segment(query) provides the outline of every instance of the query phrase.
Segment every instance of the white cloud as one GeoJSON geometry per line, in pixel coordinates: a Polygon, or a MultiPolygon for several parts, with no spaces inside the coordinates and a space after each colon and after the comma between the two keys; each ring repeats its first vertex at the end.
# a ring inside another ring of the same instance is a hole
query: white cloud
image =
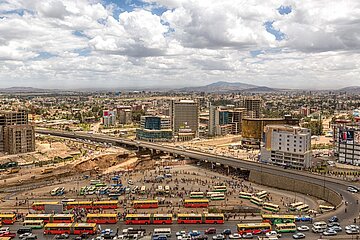
{"type": "Polygon", "coordinates": [[[359,55],[360,41],[360,2],[356,0],[332,0],[304,1],[290,0],[279,1],[241,0],[145,0],[153,6],[122,13],[118,16],[113,15],[118,8],[113,4],[106,5],[100,0],[12,0],[0,2],[0,86],[27,85],[50,87],[108,87],[137,86],[141,87],[164,86],[198,85],[220,80],[231,81],[240,81],[273,87],[326,88],[360,84],[360,59],[359,55]],[[273,26],[285,34],[285,40],[277,41],[274,36],[266,31],[263,23],[268,21],[274,21],[273,26]],[[276,11],[280,5],[293,7],[289,15],[281,15],[276,11]],[[159,16],[147,10],[160,6],[170,9],[159,16]],[[251,56],[250,51],[261,51],[261,55],[251,56]]]}

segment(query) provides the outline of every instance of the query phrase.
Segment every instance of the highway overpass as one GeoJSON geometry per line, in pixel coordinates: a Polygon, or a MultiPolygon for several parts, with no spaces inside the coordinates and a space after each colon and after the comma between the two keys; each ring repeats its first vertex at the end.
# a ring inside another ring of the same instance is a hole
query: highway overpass
{"type": "MultiPolygon", "coordinates": [[[[337,201],[339,204],[341,196],[347,204],[347,214],[342,207],[342,212],[337,211],[337,214],[340,219],[345,219],[349,222],[352,222],[354,218],[359,217],[359,194],[353,194],[347,191],[348,182],[340,180],[312,174],[304,171],[286,169],[276,166],[258,163],[225,156],[216,155],[193,150],[181,149],[176,147],[155,143],[118,138],[99,134],[92,134],[58,131],[40,129],[36,129],[36,133],[75,139],[85,139],[97,142],[105,142],[120,146],[129,146],[153,150],[179,155],[202,161],[207,161],[220,164],[234,168],[245,169],[255,172],[260,173],[261,179],[260,177],[261,182],[257,181],[258,182],[268,186],[266,177],[262,183],[262,177],[271,176],[274,178],[285,179],[291,179],[291,181],[283,181],[281,186],[276,187],[289,190],[288,185],[295,181],[298,184],[309,184],[316,185],[317,188],[311,188],[319,191],[313,194],[315,192],[309,192],[309,194],[326,199],[325,190],[337,193],[337,201]],[[324,195],[320,194],[324,189],[324,195]]],[[[354,183],[350,184],[360,187],[359,183],[354,183]]]]}

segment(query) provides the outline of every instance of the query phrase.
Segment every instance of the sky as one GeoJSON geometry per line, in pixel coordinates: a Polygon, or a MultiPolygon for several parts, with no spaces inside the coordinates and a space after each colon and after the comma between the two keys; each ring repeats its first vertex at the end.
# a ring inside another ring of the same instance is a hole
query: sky
{"type": "Polygon", "coordinates": [[[270,87],[310,89],[336,89],[348,86],[360,85],[360,0],[175,0],[0,0],[0,87],[24,86],[28,87],[69,89],[84,88],[175,88],[187,86],[200,86],[219,81],[240,82],[270,87]]]}

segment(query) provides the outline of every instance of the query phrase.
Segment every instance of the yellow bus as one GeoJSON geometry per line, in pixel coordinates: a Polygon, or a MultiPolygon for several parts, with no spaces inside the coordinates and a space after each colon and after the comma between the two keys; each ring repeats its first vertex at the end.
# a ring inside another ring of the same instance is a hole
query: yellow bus
{"type": "Polygon", "coordinates": [[[28,214],[25,216],[25,220],[30,221],[42,220],[45,223],[50,223],[51,221],[52,214],[28,214]]]}
{"type": "Polygon", "coordinates": [[[295,223],[286,223],[282,224],[275,224],[275,230],[279,233],[283,233],[296,232],[297,229],[295,223]]]}
{"type": "Polygon", "coordinates": [[[44,221],[42,220],[26,220],[23,222],[23,226],[26,227],[32,228],[35,229],[40,229],[44,227],[44,221]]]}
{"type": "Polygon", "coordinates": [[[16,215],[12,213],[2,213],[4,214],[0,214],[1,223],[7,225],[14,224],[16,220],[16,215]]]}
{"type": "Polygon", "coordinates": [[[295,215],[281,215],[267,214],[263,214],[262,216],[263,222],[267,222],[272,224],[285,223],[294,223],[295,221],[295,215]]]}
{"type": "Polygon", "coordinates": [[[158,208],[159,202],[158,200],[134,200],[133,203],[133,208],[138,209],[145,209],[154,208],[158,208]]]}
{"type": "Polygon", "coordinates": [[[116,209],[118,206],[118,202],[117,200],[114,200],[110,201],[94,201],[93,204],[93,209],[116,209]]]}
{"type": "Polygon", "coordinates": [[[268,232],[271,231],[271,227],[270,223],[249,223],[245,224],[237,224],[237,229],[238,233],[242,235],[242,234],[251,233],[255,235],[268,232]]]}
{"type": "Polygon", "coordinates": [[[47,202],[34,202],[32,205],[32,209],[37,211],[41,211],[45,210],[45,205],[55,205],[60,203],[55,201],[54,201],[51,201],[47,202]]]}
{"type": "Polygon", "coordinates": [[[209,205],[209,200],[207,199],[185,199],[184,202],[184,207],[191,208],[207,208],[209,205]]]}
{"type": "Polygon", "coordinates": [[[106,224],[115,224],[119,221],[118,220],[117,214],[87,214],[86,222],[89,223],[106,224]]]}
{"type": "Polygon", "coordinates": [[[279,205],[274,204],[272,203],[266,202],[263,204],[263,208],[270,211],[275,212],[279,212],[280,210],[280,209],[279,205]]]}

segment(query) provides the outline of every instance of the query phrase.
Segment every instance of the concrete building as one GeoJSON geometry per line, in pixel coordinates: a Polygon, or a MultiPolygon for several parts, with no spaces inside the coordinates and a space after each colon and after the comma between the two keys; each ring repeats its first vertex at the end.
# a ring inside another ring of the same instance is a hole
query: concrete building
{"type": "Polygon", "coordinates": [[[245,146],[258,148],[261,141],[264,135],[264,130],[265,126],[270,125],[274,125],[283,124],[297,126],[299,125],[299,120],[291,117],[292,116],[286,116],[283,118],[243,118],[242,123],[242,138],[243,136],[242,142],[245,146]]]}
{"type": "Polygon", "coordinates": [[[252,118],[260,118],[261,105],[261,101],[262,102],[260,98],[249,97],[245,97],[247,98],[243,99],[242,107],[246,108],[247,112],[247,117],[252,118]]]}
{"type": "Polygon", "coordinates": [[[289,167],[299,169],[307,168],[311,167],[311,133],[310,129],[293,126],[285,125],[269,125],[265,127],[265,140],[261,147],[261,161],[285,167],[289,167]]]}
{"type": "Polygon", "coordinates": [[[334,132],[335,152],[339,162],[344,163],[355,165],[360,165],[360,125],[342,124],[338,124],[334,126],[334,132]]]}
{"type": "Polygon", "coordinates": [[[17,112],[0,112],[0,151],[8,154],[12,154],[25,153],[35,151],[35,131],[34,127],[28,123],[28,116],[26,111],[21,111],[17,112]]]}
{"type": "Polygon", "coordinates": [[[121,124],[131,124],[132,122],[132,111],[131,106],[117,106],[116,109],[116,113],[118,118],[118,122],[121,124]]]}
{"type": "Polygon", "coordinates": [[[115,126],[116,124],[116,111],[104,110],[103,113],[103,125],[106,127],[115,126]]]}
{"type": "Polygon", "coordinates": [[[140,140],[151,141],[170,141],[172,138],[172,131],[170,121],[170,117],[168,116],[141,116],[141,120],[140,129],[137,129],[136,134],[136,138],[140,140]]]}
{"type": "Polygon", "coordinates": [[[171,100],[170,107],[170,112],[171,126],[173,131],[174,137],[178,140],[185,139],[180,137],[179,133],[184,133],[185,130],[187,134],[186,140],[188,140],[190,135],[193,137],[199,137],[199,108],[198,103],[192,100],[171,100]]]}
{"type": "Polygon", "coordinates": [[[240,134],[242,129],[242,120],[243,116],[247,109],[240,108],[236,108],[233,106],[210,106],[209,111],[209,123],[208,132],[210,136],[219,136],[229,134],[240,134]]]}

